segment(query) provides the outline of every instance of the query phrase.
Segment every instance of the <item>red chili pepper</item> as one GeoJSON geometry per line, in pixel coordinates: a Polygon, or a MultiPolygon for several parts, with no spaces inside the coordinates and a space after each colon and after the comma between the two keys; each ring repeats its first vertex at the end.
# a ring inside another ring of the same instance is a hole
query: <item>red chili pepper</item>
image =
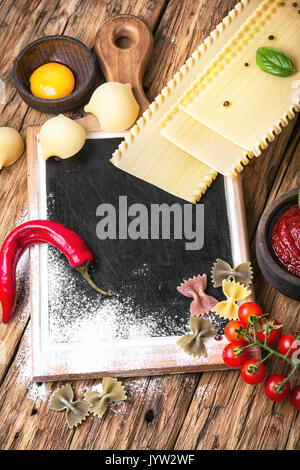
{"type": "Polygon", "coordinates": [[[112,295],[111,291],[106,292],[99,288],[90,278],[88,272],[89,263],[94,260],[93,255],[83,240],[75,232],[56,222],[48,220],[33,220],[20,225],[13,230],[7,237],[4,242],[0,252],[0,301],[2,305],[2,321],[7,324],[15,310],[16,302],[16,268],[19,260],[28,247],[37,244],[46,243],[54,246],[60,250],[68,259],[70,266],[78,270],[94,289],[105,295],[112,295]]]}

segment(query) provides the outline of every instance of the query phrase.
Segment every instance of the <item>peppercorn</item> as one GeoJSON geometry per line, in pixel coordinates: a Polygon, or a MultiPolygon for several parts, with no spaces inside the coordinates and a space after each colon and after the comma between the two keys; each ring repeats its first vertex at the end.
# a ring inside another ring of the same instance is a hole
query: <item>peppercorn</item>
{"type": "Polygon", "coordinates": [[[250,66],[249,65],[249,63],[245,62],[244,65],[246,67],[250,66]]]}
{"type": "Polygon", "coordinates": [[[214,337],[215,340],[218,341],[222,340],[222,336],[220,334],[216,334],[214,337]]]}
{"type": "Polygon", "coordinates": [[[224,100],[223,106],[228,107],[230,104],[230,102],[226,100],[225,102],[224,100]]]}
{"type": "Polygon", "coordinates": [[[268,38],[269,40],[273,40],[274,38],[274,36],[273,35],[269,35],[268,38]]]}

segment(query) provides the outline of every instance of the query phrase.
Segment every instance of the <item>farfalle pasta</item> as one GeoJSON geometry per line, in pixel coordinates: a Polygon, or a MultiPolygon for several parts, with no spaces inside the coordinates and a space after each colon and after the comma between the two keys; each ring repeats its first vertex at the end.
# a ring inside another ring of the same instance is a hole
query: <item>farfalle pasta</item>
{"type": "Polygon", "coordinates": [[[90,404],[90,412],[97,416],[101,418],[104,414],[107,408],[108,404],[108,400],[117,401],[122,401],[127,399],[127,397],[124,388],[121,383],[116,379],[108,377],[105,377],[102,382],[102,392],[92,391],[86,392],[84,397],[86,401],[90,404]]]}
{"type": "Polygon", "coordinates": [[[202,356],[207,357],[207,351],[203,339],[208,338],[214,336],[216,332],[211,322],[203,317],[195,317],[191,316],[190,321],[190,325],[191,333],[188,334],[182,337],[177,341],[177,345],[181,347],[187,354],[194,356],[200,357],[202,356]]]}
{"type": "Polygon", "coordinates": [[[223,292],[227,299],[227,300],[219,302],[212,310],[222,317],[228,319],[232,320],[238,318],[238,305],[236,301],[242,300],[248,297],[252,292],[246,287],[238,282],[233,281],[223,280],[222,285],[223,292]]]}
{"type": "Polygon", "coordinates": [[[223,280],[234,280],[246,286],[248,286],[251,282],[253,275],[252,267],[250,262],[246,262],[240,264],[234,268],[231,267],[229,263],[219,258],[218,258],[214,264],[212,270],[212,276],[213,284],[215,288],[221,287],[223,280]]]}
{"type": "Polygon", "coordinates": [[[97,88],[94,92],[89,102],[84,109],[86,112],[90,112],[96,116],[99,121],[102,130],[113,132],[121,132],[131,127],[135,122],[138,116],[139,110],[139,106],[133,94],[131,84],[125,84],[117,82],[106,82],[97,88]]]}
{"type": "Polygon", "coordinates": [[[74,395],[71,385],[67,384],[56,391],[52,395],[49,402],[49,410],[60,411],[66,410],[66,418],[69,428],[77,427],[77,425],[82,423],[85,420],[89,413],[90,403],[83,401],[73,401],[74,395]]]}
{"type": "Polygon", "coordinates": [[[204,313],[209,313],[218,302],[214,297],[205,294],[205,290],[207,286],[207,278],[206,274],[195,276],[185,281],[179,286],[177,287],[178,291],[187,297],[194,298],[190,306],[190,311],[192,316],[198,316],[206,314],[204,313]]]}

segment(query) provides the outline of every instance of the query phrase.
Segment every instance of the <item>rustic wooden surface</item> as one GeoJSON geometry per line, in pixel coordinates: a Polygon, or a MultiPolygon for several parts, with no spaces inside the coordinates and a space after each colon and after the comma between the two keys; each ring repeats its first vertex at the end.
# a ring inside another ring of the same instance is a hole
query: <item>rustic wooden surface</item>
{"type": "MultiPolygon", "coordinates": [[[[288,402],[273,404],[264,397],[261,386],[253,388],[242,382],[237,371],[194,374],[123,380],[130,396],[128,402],[121,407],[110,410],[104,419],[91,418],[76,430],[68,430],[62,413],[47,411],[47,400],[38,399],[33,401],[28,393],[28,380],[20,375],[20,366],[28,348],[29,315],[25,308],[28,293],[25,279],[21,278],[18,313],[8,325],[0,325],[0,347],[5,345],[6,356],[1,355],[0,374],[0,449],[300,449],[299,429],[300,415],[290,407],[288,402]]],[[[1,78],[6,84],[6,104],[1,106],[0,125],[9,125],[23,132],[27,126],[44,122],[47,116],[30,109],[18,96],[12,82],[12,60],[27,43],[44,35],[64,34],[76,37],[91,47],[97,30],[101,22],[112,15],[126,13],[140,16],[154,33],[154,51],[144,80],[148,98],[153,99],[161,88],[198,45],[234,5],[236,0],[219,1],[215,0],[138,0],[134,1],[60,0],[23,1],[7,0],[0,2],[1,78]]],[[[288,189],[300,186],[300,134],[299,127],[295,119],[260,158],[253,159],[243,173],[244,191],[252,256],[255,269],[255,287],[258,302],[289,328],[300,329],[299,304],[279,294],[264,281],[255,263],[255,232],[260,215],[267,204],[288,189]]],[[[0,174],[0,242],[6,236],[24,211],[27,199],[26,176],[26,161],[24,157],[0,174]]],[[[85,389],[99,381],[79,381],[72,384],[79,398],[85,389]]],[[[276,361],[271,368],[277,371],[284,371],[282,362],[276,361]]],[[[53,383],[46,386],[48,394],[61,384],[53,383]]]]}

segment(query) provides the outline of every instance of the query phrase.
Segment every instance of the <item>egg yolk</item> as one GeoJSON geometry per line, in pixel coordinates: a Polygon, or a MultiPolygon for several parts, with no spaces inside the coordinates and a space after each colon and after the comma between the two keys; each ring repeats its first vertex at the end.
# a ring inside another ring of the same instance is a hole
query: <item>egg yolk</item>
{"type": "Polygon", "coordinates": [[[73,74],[69,68],[62,64],[51,62],[53,63],[47,63],[37,68],[32,74],[30,78],[30,88],[33,95],[39,98],[46,99],[57,99],[65,97],[73,92],[75,85],[75,79],[73,74]]]}

